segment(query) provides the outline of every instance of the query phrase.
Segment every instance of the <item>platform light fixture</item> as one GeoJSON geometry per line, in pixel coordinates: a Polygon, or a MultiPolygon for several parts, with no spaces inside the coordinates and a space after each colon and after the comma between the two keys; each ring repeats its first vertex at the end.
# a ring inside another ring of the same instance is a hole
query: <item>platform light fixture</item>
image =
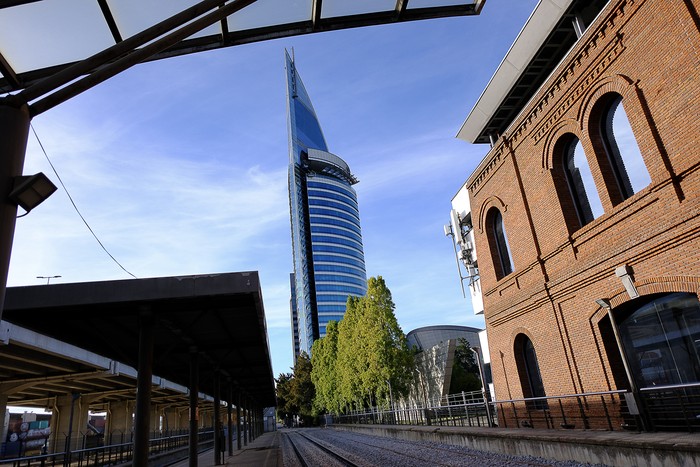
{"type": "Polygon", "coordinates": [[[611,303],[609,299],[603,298],[597,298],[599,299],[595,299],[595,301],[601,308],[610,309],[611,309],[611,303]]]}
{"type": "Polygon", "coordinates": [[[14,178],[14,187],[12,191],[9,195],[10,200],[24,209],[27,213],[43,202],[58,189],[48,178],[44,173],[40,172],[36,174],[28,176],[19,176],[14,178]]]}

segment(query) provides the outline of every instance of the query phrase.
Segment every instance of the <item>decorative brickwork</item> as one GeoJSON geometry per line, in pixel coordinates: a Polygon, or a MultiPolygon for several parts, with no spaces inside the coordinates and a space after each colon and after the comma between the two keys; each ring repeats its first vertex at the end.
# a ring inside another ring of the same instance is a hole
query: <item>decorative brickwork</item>
{"type": "MultiPolygon", "coordinates": [[[[623,264],[631,267],[633,283],[641,296],[679,292],[698,294],[700,285],[700,34],[696,1],[673,3],[645,0],[612,0],[530,101],[467,181],[473,219],[478,219],[475,231],[476,248],[480,253],[480,273],[496,397],[500,400],[523,398],[529,390],[523,388],[522,356],[517,354],[516,336],[527,335],[535,348],[546,396],[627,389],[625,378],[606,312],[593,301],[599,298],[609,299],[613,309],[632,300],[614,270],[623,264]],[[617,190],[600,128],[606,102],[613,96],[620,96],[652,184],[626,198],[617,190]],[[558,156],[563,137],[570,133],[581,141],[605,213],[582,227],[577,223],[558,156]],[[492,252],[486,213],[495,206],[502,212],[515,271],[499,279],[492,252]]],[[[584,410],[576,402],[571,410],[584,410]]]]}

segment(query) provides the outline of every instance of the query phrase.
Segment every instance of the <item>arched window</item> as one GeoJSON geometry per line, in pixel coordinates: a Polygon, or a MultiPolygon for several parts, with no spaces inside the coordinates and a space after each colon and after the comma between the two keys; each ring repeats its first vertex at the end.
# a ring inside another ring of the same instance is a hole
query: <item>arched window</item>
{"type": "MultiPolygon", "coordinates": [[[[515,352],[517,366],[524,398],[531,398],[546,397],[546,395],[534,346],[529,337],[524,334],[520,334],[516,337],[515,344],[515,352]]],[[[546,409],[548,406],[546,399],[532,402],[532,408],[541,409],[546,409]]]]}
{"type": "Polygon", "coordinates": [[[685,293],[670,294],[642,297],[621,310],[615,309],[616,315],[621,317],[619,325],[624,351],[638,386],[642,388],[646,387],[693,383],[700,382],[700,303],[696,295],[685,293]]]}
{"type": "Polygon", "coordinates": [[[651,183],[651,179],[638,146],[622,103],[622,96],[616,93],[611,93],[605,100],[605,110],[602,115],[600,129],[602,138],[622,199],[627,199],[651,183]]]}
{"type": "Polygon", "coordinates": [[[514,271],[511,253],[501,212],[497,208],[492,208],[489,212],[488,218],[489,232],[489,242],[497,278],[499,279],[513,272],[514,271]]]}
{"type": "Polygon", "coordinates": [[[570,194],[574,205],[579,222],[579,227],[584,226],[603,214],[603,208],[590,169],[587,158],[584,153],[582,144],[576,136],[570,134],[565,136],[560,147],[562,151],[562,164],[570,194]]]}

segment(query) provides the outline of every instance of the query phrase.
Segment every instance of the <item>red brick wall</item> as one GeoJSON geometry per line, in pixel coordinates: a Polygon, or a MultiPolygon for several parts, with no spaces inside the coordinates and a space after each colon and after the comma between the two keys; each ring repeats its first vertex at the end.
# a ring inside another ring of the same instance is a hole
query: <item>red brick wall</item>
{"type": "Polygon", "coordinates": [[[547,396],[625,388],[611,363],[620,361],[607,355],[599,325],[607,314],[593,300],[608,297],[616,307],[629,299],[614,269],[624,263],[632,267],[639,294],[680,291],[697,293],[700,285],[700,25],[698,0],[612,0],[468,180],[474,223],[496,395],[500,400],[523,396],[514,354],[515,336],[524,332],[534,343],[547,396]],[[605,155],[600,139],[589,129],[596,124],[596,103],[609,91],[619,92],[652,181],[649,186],[624,201],[605,185],[611,182],[604,165],[594,162],[605,155]],[[582,142],[606,213],[581,228],[569,228],[573,212],[563,210],[556,184],[563,182],[556,168],[556,141],[566,133],[574,133],[582,142]],[[486,213],[491,206],[501,209],[516,271],[499,280],[495,272],[487,236],[486,213]]]}

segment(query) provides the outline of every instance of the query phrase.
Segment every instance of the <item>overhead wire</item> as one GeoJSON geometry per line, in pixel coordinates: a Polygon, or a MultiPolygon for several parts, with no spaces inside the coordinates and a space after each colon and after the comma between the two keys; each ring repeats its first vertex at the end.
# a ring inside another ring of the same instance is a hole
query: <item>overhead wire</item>
{"type": "Polygon", "coordinates": [[[76,212],[94,238],[107,255],[125,272],[135,279],[138,278],[125,268],[107,249],[98,237],[80,211],[71,195],[50,159],[34,127],[30,124],[33,133],[44,155],[71,203],[76,212]]]}

